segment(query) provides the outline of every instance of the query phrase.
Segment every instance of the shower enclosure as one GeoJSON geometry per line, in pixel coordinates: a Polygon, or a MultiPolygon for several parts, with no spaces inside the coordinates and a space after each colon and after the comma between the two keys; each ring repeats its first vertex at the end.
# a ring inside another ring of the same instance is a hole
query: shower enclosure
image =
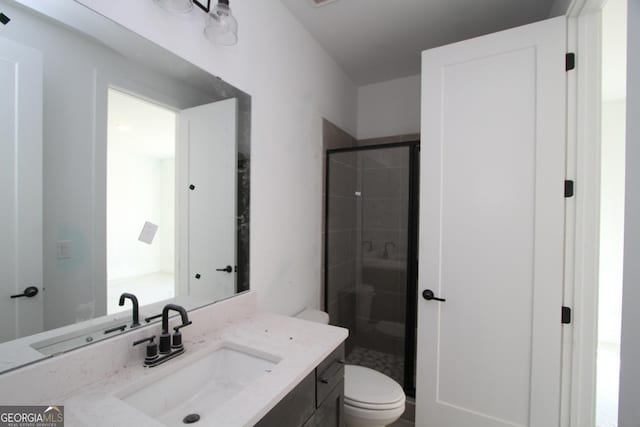
{"type": "Polygon", "coordinates": [[[327,150],[325,213],[326,217],[324,277],[325,285],[325,307],[331,318],[331,324],[347,328],[350,332],[346,345],[347,362],[372,368],[389,376],[402,385],[408,395],[415,396],[416,313],[417,295],[417,236],[419,164],[419,141],[406,143],[389,144],[327,150]]]}

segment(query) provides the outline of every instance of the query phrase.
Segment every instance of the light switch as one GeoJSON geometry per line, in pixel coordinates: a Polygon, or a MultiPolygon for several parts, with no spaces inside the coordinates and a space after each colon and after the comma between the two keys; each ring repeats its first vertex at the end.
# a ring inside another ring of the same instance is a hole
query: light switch
{"type": "Polygon", "coordinates": [[[158,225],[151,223],[147,221],[144,225],[139,236],[138,240],[145,243],[150,244],[152,243],[155,237],[156,233],[158,229],[158,225]]]}
{"type": "Polygon", "coordinates": [[[57,241],[56,246],[56,253],[57,259],[61,260],[62,259],[70,259],[71,257],[71,241],[67,240],[63,240],[65,241],[57,241]]]}

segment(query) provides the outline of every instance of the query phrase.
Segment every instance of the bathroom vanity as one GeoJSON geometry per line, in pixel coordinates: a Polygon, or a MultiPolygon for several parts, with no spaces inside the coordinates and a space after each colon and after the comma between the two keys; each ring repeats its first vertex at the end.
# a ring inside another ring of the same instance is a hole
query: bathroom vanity
{"type": "MultiPolygon", "coordinates": [[[[158,325],[152,325],[0,375],[0,392],[4,404],[64,405],[66,426],[163,426],[184,425],[185,420],[198,418],[197,426],[343,426],[342,415],[344,341],[349,333],[344,329],[258,311],[255,292],[250,292],[189,312],[190,327],[183,329],[184,354],[153,368],[144,367],[145,346],[132,346],[133,342],[161,333],[158,325]]],[[[180,317],[170,319],[170,328],[180,324],[180,317]]]]}
{"type": "Polygon", "coordinates": [[[303,380],[273,409],[261,420],[257,423],[255,427],[339,427],[344,426],[344,365],[345,349],[343,343],[312,372],[303,380]]]}

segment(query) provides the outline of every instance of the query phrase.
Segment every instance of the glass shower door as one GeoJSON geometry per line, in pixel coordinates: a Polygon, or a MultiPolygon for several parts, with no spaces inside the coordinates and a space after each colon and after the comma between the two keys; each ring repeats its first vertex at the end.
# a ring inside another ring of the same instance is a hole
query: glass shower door
{"type": "Polygon", "coordinates": [[[409,391],[414,389],[413,375],[415,355],[415,309],[416,302],[414,289],[415,275],[415,247],[412,231],[415,187],[412,178],[417,172],[413,160],[417,155],[416,143],[397,146],[377,146],[329,151],[327,158],[327,217],[325,281],[326,305],[332,324],[348,328],[350,333],[347,343],[347,362],[371,368],[390,376],[409,391]],[[409,376],[409,384],[405,383],[405,376],[409,376]]]}

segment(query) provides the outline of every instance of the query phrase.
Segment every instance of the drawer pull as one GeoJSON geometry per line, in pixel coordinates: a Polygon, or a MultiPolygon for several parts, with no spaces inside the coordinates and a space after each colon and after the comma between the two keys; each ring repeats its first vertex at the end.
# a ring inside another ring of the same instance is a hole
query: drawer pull
{"type": "Polygon", "coordinates": [[[320,374],[320,383],[327,384],[338,374],[345,364],[345,360],[336,360],[326,369],[320,374]]]}

